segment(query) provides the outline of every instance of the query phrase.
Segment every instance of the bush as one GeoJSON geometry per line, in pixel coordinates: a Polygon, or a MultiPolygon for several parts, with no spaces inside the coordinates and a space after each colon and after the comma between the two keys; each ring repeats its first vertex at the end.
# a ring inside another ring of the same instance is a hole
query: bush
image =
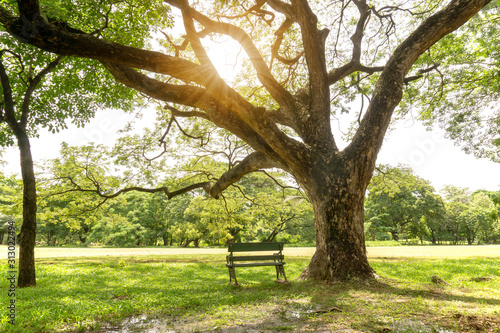
{"type": "Polygon", "coordinates": [[[87,240],[87,244],[94,243],[101,243],[107,245],[123,246],[124,247],[139,246],[145,239],[146,229],[139,224],[133,223],[119,216],[112,216],[114,217],[104,219],[94,226],[87,240]]]}

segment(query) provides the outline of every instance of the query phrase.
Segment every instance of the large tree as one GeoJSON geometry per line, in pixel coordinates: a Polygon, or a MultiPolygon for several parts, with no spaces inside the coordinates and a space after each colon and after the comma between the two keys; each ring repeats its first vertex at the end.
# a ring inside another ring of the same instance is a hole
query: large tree
{"type": "MultiPolygon", "coordinates": [[[[107,40],[91,34],[77,34],[48,21],[37,0],[18,0],[19,14],[0,6],[0,19],[6,30],[20,40],[56,54],[97,59],[102,62],[118,81],[161,101],[178,104],[176,108],[170,107],[173,116],[201,118],[229,131],[250,145],[255,150],[212,183],[198,184],[216,199],[225,188],[247,173],[266,168],[279,168],[291,174],[305,191],[314,208],[317,247],[311,262],[301,277],[324,280],[373,277],[374,272],[367,261],[363,228],[363,204],[365,191],[374,170],[376,159],[394,111],[402,99],[405,86],[434,70],[439,72],[439,64],[420,57],[441,39],[456,30],[488,4],[489,0],[415,1],[398,3],[378,1],[370,5],[366,0],[338,1],[277,0],[235,1],[210,1],[164,0],[165,5],[175,7],[181,12],[185,31],[185,43],[176,47],[176,54],[140,49],[107,40]],[[227,35],[239,43],[248,56],[253,79],[245,78],[246,87],[232,88],[219,76],[202,43],[203,37],[227,35]],[[342,108],[342,98],[353,100],[352,89],[361,94],[362,106],[358,124],[347,147],[340,149],[332,133],[332,116],[342,108]],[[142,71],[160,74],[156,79],[142,71]]],[[[76,25],[78,21],[69,21],[64,26],[76,25]]]]}

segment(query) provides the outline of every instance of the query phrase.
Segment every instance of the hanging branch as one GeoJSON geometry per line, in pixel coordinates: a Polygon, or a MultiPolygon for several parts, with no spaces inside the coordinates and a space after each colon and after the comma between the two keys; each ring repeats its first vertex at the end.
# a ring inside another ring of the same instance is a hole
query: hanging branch
{"type": "Polygon", "coordinates": [[[171,199],[182,194],[189,192],[196,189],[202,189],[209,193],[212,182],[208,182],[210,181],[195,183],[171,192],[167,186],[163,186],[155,188],[147,188],[136,186],[124,188],[110,194],[106,194],[102,189],[102,185],[94,179],[91,175],[87,174],[86,178],[92,182],[95,187],[94,189],[82,188],[72,177],[68,176],[55,178],[57,180],[68,180],[75,188],[53,193],[44,197],[45,198],[65,194],[74,192],[83,193],[93,193],[106,200],[118,197],[122,194],[133,191],[149,193],[164,193],[168,199],[171,199]]]}

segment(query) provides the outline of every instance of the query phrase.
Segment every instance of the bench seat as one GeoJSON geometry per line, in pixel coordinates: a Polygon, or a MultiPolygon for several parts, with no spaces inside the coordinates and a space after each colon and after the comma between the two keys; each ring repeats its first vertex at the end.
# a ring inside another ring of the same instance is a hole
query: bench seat
{"type": "Polygon", "coordinates": [[[227,257],[226,267],[229,269],[230,283],[238,284],[235,273],[235,267],[249,267],[272,266],[276,266],[277,282],[287,281],[284,269],[285,262],[284,261],[284,256],[282,253],[283,247],[283,243],[279,242],[265,242],[261,243],[231,243],[227,246],[230,253],[227,257]],[[279,251],[275,253],[259,255],[235,255],[235,253],[265,252],[279,251]],[[283,276],[283,280],[279,278],[283,276]]]}
{"type": "Polygon", "coordinates": [[[248,263],[230,264],[225,265],[228,267],[249,267],[266,266],[281,266],[285,264],[286,263],[282,263],[264,262],[261,262],[257,263],[248,263]]]}

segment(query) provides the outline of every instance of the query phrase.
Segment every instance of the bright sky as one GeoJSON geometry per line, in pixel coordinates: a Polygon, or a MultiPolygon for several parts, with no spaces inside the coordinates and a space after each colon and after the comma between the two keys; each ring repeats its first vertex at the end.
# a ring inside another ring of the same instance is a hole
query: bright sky
{"type": "MultiPolygon", "coordinates": [[[[430,181],[437,191],[444,185],[450,184],[462,187],[468,187],[472,190],[480,189],[495,190],[500,190],[500,165],[483,159],[478,159],[464,153],[450,141],[446,139],[437,131],[429,132],[417,123],[409,123],[401,125],[387,137],[379,156],[378,163],[385,163],[395,166],[401,163],[406,164],[413,168],[416,174],[430,181]]],[[[72,145],[79,145],[91,142],[102,144],[112,145],[118,136],[117,132],[135,116],[117,111],[100,111],[95,119],[84,128],[71,127],[67,130],[54,134],[45,131],[41,132],[40,139],[31,139],[32,152],[34,160],[39,162],[49,158],[57,158],[61,142],[65,141],[72,145]]],[[[5,159],[8,163],[3,172],[20,174],[19,159],[19,153],[16,147],[8,149],[5,159]]],[[[154,111],[145,111],[143,117],[136,126],[139,128],[154,120],[154,111]]]]}
{"type": "Polygon", "coordinates": [[[437,191],[445,185],[453,185],[461,187],[467,187],[473,190],[482,189],[500,191],[500,164],[484,159],[478,159],[471,155],[465,154],[459,147],[454,145],[452,141],[445,138],[442,132],[438,130],[428,131],[419,123],[403,125],[389,135],[384,144],[378,159],[378,163],[385,163],[395,166],[400,163],[409,165],[418,176],[430,181],[437,191]]]}

